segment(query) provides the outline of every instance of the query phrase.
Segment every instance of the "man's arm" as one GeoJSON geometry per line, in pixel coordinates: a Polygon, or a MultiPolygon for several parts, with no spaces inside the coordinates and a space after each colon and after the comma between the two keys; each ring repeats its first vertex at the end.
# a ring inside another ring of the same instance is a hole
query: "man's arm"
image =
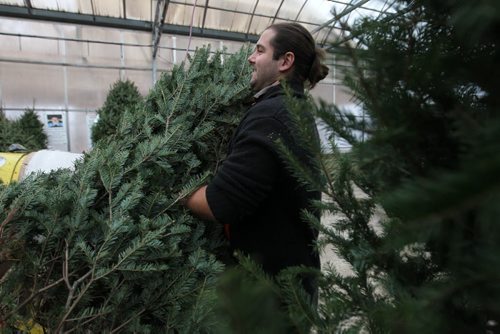
{"type": "Polygon", "coordinates": [[[202,219],[212,221],[217,221],[213,214],[208,204],[206,196],[206,190],[207,186],[205,185],[196,190],[186,201],[184,205],[197,216],[202,219]]]}

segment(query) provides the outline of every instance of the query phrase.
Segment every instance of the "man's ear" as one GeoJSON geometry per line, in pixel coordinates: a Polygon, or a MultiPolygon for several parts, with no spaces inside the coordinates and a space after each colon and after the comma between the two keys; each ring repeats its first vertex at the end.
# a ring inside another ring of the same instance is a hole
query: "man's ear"
{"type": "Polygon", "coordinates": [[[295,56],[293,52],[286,52],[285,54],[280,57],[280,61],[279,70],[281,72],[286,72],[292,68],[294,64],[295,58],[295,56]]]}

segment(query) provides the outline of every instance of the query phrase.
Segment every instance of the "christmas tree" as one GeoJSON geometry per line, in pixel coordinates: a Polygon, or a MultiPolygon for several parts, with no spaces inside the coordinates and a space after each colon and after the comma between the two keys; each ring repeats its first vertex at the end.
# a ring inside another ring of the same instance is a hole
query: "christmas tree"
{"type": "Polygon", "coordinates": [[[352,40],[349,44],[334,45],[332,49],[344,54],[351,65],[344,74],[355,100],[369,117],[361,118],[333,106],[321,105],[317,114],[332,132],[332,153],[319,155],[326,185],[324,192],[328,198],[321,206],[337,218],[332,224],[315,224],[323,233],[323,243],[331,246],[351,270],[348,274],[341,274],[335,265],[326,269],[322,281],[322,299],[315,325],[320,332],[347,331],[380,333],[458,333],[497,332],[500,321],[500,291],[498,283],[500,263],[500,228],[497,222],[500,194],[496,175],[500,168],[500,131],[498,74],[500,62],[499,46],[500,6],[495,0],[476,3],[459,0],[396,1],[394,13],[382,18],[364,20],[351,28],[352,40]],[[340,137],[354,145],[350,153],[341,153],[335,146],[334,137],[340,137]],[[360,140],[363,132],[366,140],[360,140]]]}
{"type": "Polygon", "coordinates": [[[98,116],[98,120],[92,128],[92,132],[91,137],[94,144],[103,138],[114,134],[122,117],[127,109],[134,109],[137,104],[141,102],[141,96],[135,84],[129,80],[119,80],[113,84],[107,96],[104,104],[97,112],[98,116]]]}
{"type": "Polygon", "coordinates": [[[64,170],[34,176],[0,189],[0,238],[1,242],[0,261],[11,266],[0,281],[0,317],[2,322],[13,327],[34,321],[50,332],[130,332],[142,333],[173,332],[180,333],[209,332],[217,326],[214,314],[215,285],[223,267],[215,255],[224,245],[221,232],[217,225],[207,225],[191,216],[178,202],[210,177],[222,157],[228,139],[244,109],[243,104],[249,94],[248,83],[249,67],[246,61],[248,52],[245,48],[235,55],[222,57],[222,52],[211,53],[208,47],[198,50],[186,66],[178,66],[161,78],[143,101],[125,112],[114,135],[103,138],[76,166],[74,172],[64,170]]]}
{"type": "Polygon", "coordinates": [[[23,146],[28,150],[32,151],[36,151],[47,147],[47,136],[43,129],[43,124],[38,117],[34,110],[28,108],[18,120],[10,120],[6,118],[2,110],[0,110],[0,151],[7,151],[11,144],[19,144],[23,146]]]}

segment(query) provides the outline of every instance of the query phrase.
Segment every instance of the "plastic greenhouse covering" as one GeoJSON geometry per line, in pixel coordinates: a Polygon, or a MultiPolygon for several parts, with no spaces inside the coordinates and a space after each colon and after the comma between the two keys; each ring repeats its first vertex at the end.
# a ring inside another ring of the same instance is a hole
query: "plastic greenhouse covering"
{"type": "MultiPolygon", "coordinates": [[[[377,15],[389,8],[385,0],[280,0],[274,1],[252,0],[187,0],[165,1],[127,0],[0,0],[0,104],[7,117],[16,119],[28,108],[33,108],[44,123],[52,114],[60,115],[66,126],[49,136],[49,147],[79,153],[91,148],[90,129],[96,117],[96,110],[102,106],[111,85],[119,79],[128,79],[134,82],[142,94],[146,94],[160,75],[185,59],[187,53],[208,44],[214,49],[225,48],[228,53],[236,52],[244,43],[254,43],[262,31],[273,22],[296,21],[312,32],[317,42],[323,44],[336,35],[343,34],[335,19],[351,20],[368,15],[377,15]],[[158,25],[162,31],[155,30],[158,25]]],[[[320,83],[312,92],[315,97],[341,105],[350,103],[349,96],[335,71],[335,57],[330,57],[329,64],[332,68],[328,78],[320,83]]]]}

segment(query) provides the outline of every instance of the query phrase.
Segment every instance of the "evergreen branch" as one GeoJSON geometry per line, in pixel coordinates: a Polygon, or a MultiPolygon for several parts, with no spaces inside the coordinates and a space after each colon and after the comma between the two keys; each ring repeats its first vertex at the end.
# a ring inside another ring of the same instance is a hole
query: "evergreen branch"
{"type": "Polygon", "coordinates": [[[329,171],[324,161],[324,156],[320,154],[317,158],[323,172],[323,174],[326,178],[328,187],[323,191],[330,197],[337,203],[338,203],[338,199],[336,194],[334,190],[335,189],[334,182],[330,175],[329,171]]]}
{"type": "MultiPolygon", "coordinates": [[[[87,289],[93,281],[93,277],[85,287],[83,293],[82,291],[76,300],[70,308],[70,304],[73,298],[74,293],[79,284],[85,280],[88,276],[93,275],[93,270],[89,270],[89,271],[78,279],[71,285],[69,285],[69,292],[67,299],[66,306],[65,304],[65,309],[68,310],[66,315],[65,316],[62,321],[68,316],[71,311],[76,305],[81,298],[83,294],[87,289]]],[[[69,284],[69,279],[68,281],[67,285],[68,284],[69,284]]]]}
{"type": "MultiPolygon", "coordinates": [[[[95,314],[91,314],[86,316],[82,316],[80,317],[67,319],[66,321],[71,322],[76,321],[80,321],[84,319],[88,319],[78,325],[81,326],[82,326],[93,321],[98,318],[104,316],[111,313],[109,312],[111,311],[105,311],[95,314]]],[[[74,327],[74,328],[65,331],[65,333],[70,333],[79,329],[78,327],[74,327]]]]}
{"type": "Polygon", "coordinates": [[[214,168],[212,172],[215,174],[219,168],[220,164],[222,159],[221,159],[223,152],[223,150],[225,150],[226,146],[221,144],[223,143],[219,143],[219,144],[215,151],[216,157],[216,162],[214,168]]]}
{"type": "Polygon", "coordinates": [[[2,239],[5,226],[14,219],[15,216],[18,211],[18,208],[14,208],[12,209],[11,209],[4,220],[0,225],[0,239],[2,239]]]}
{"type": "Polygon", "coordinates": [[[69,264],[69,246],[66,240],[65,254],[65,258],[63,264],[63,280],[65,281],[69,291],[65,307],[66,312],[63,317],[60,321],[55,332],[59,332],[63,330],[66,320],[77,305],[88,289],[93,283],[93,279],[94,267],[70,285],[68,272],[69,264]],[[73,297],[76,290],[80,283],[84,281],[89,275],[93,275],[89,281],[83,288],[72,304],[73,297]]]}
{"type": "MultiPolygon", "coordinates": [[[[208,116],[210,112],[215,106],[220,105],[219,102],[220,102],[219,98],[222,96],[218,95],[217,95],[212,104],[206,109],[202,118],[199,123],[199,124],[203,124],[207,116],[208,116]]],[[[234,93],[235,95],[239,95],[241,93],[246,90],[246,88],[242,86],[239,90],[234,93]]],[[[224,97],[223,95],[222,97],[224,97]]],[[[242,69],[243,71],[243,68],[242,69]]]]}
{"type": "MultiPolygon", "coordinates": [[[[356,74],[360,84],[362,85],[366,94],[367,99],[368,99],[373,103],[377,103],[378,99],[377,95],[372,90],[363,72],[362,68],[359,64],[359,60],[354,49],[350,44],[351,43],[346,43],[345,45],[348,52],[350,56],[350,60],[352,61],[356,74]]],[[[341,21],[340,22],[339,22],[344,29],[348,28],[347,24],[341,21]]],[[[377,109],[376,107],[373,109],[377,109]]]]}
{"type": "Polygon", "coordinates": [[[208,276],[205,276],[202,283],[200,287],[200,291],[196,299],[196,301],[193,307],[194,310],[197,310],[200,302],[201,297],[205,289],[206,284],[207,282],[208,276]]]}
{"type": "MultiPolygon", "coordinates": [[[[296,178],[296,179],[306,187],[308,187],[314,190],[321,191],[323,190],[322,184],[316,180],[316,176],[310,167],[301,162],[293,152],[280,140],[278,140],[277,143],[279,150],[280,155],[286,162],[287,167],[290,171],[296,178]]],[[[316,157],[319,155],[315,155],[316,157]]]]}
{"type": "MultiPolygon", "coordinates": [[[[135,242],[135,246],[134,244],[123,252],[120,255],[118,262],[114,265],[108,270],[96,277],[95,276],[95,281],[99,280],[107,276],[111,273],[119,269],[123,262],[127,260],[139,250],[144,247],[150,242],[156,238],[164,232],[164,227],[158,231],[154,232],[148,232],[145,237],[142,238],[139,242],[135,242]]],[[[162,237],[167,237],[171,234],[167,234],[162,237]]]]}
{"type": "Polygon", "coordinates": [[[71,285],[69,281],[68,269],[69,265],[69,258],[68,243],[66,239],[65,241],[65,255],[64,260],[62,264],[63,276],[65,282],[68,289],[69,290],[71,290],[71,285]]]}
{"type": "MultiPolygon", "coordinates": [[[[240,73],[239,71],[238,77],[242,77],[244,72],[249,70],[249,66],[248,62],[242,62],[242,64],[240,68],[240,73]]],[[[244,51],[245,51],[246,57],[247,59],[248,57],[251,49],[248,47],[246,47],[244,51]]]]}
{"type": "MultiPolygon", "coordinates": [[[[172,138],[176,135],[182,130],[182,124],[178,124],[174,129],[174,130],[168,133],[168,136],[160,138],[161,143],[151,140],[148,141],[147,146],[151,151],[147,154],[141,157],[140,161],[135,161],[129,168],[124,171],[124,176],[141,168],[141,165],[147,161],[156,154],[162,149],[165,143],[170,143],[172,147],[175,147],[178,142],[181,138],[176,138],[174,142],[170,142],[172,138]]],[[[143,153],[139,147],[138,151],[142,154],[143,153]]],[[[166,135],[168,131],[165,131],[166,135]]],[[[143,144],[146,145],[146,143],[143,144]]]]}
{"type": "Polygon", "coordinates": [[[5,315],[2,319],[2,321],[5,321],[15,314],[34,298],[43,292],[48,290],[56,286],[64,281],[64,278],[60,278],[60,279],[44,287],[33,293],[26,299],[20,304],[16,306],[17,307],[5,315]]]}
{"type": "MultiPolygon", "coordinates": [[[[45,252],[52,234],[52,230],[51,228],[48,232],[48,233],[43,242],[42,249],[39,257],[37,263],[38,261],[38,263],[36,267],[39,268],[41,267],[43,259],[44,259],[45,252]]],[[[35,273],[34,276],[34,280],[32,288],[32,290],[33,292],[36,288],[37,283],[39,274],[35,273]]],[[[56,224],[52,225],[55,229],[55,225],[56,224]]],[[[57,218],[54,220],[57,221],[57,218]]]]}
{"type": "MultiPolygon", "coordinates": [[[[129,319],[116,328],[111,331],[110,333],[115,333],[139,316],[147,310],[148,309],[144,308],[141,311],[135,314],[129,319]]],[[[178,275],[169,285],[164,291],[163,293],[170,291],[170,290],[178,280],[179,279],[185,276],[181,275],[178,275]]],[[[155,299],[153,301],[161,298],[163,296],[161,293],[155,295],[155,299]]],[[[194,272],[194,269],[191,269],[188,273],[186,279],[194,272]]],[[[178,296],[176,299],[179,298],[178,296]]]]}
{"type": "MultiPolygon", "coordinates": [[[[305,304],[304,301],[304,295],[300,296],[299,294],[299,290],[298,288],[299,284],[297,281],[294,285],[292,282],[289,282],[288,291],[291,290],[292,295],[293,299],[291,304],[295,307],[299,306],[300,313],[307,319],[308,323],[312,326],[316,323],[316,319],[314,319],[310,313],[310,308],[308,309],[305,304]]],[[[296,321],[297,319],[296,317],[292,317],[291,321],[296,321]]],[[[298,323],[295,323],[295,328],[298,328],[298,323]]]]}
{"type": "Polygon", "coordinates": [[[142,310],[137,313],[136,313],[132,316],[126,321],[119,326],[111,330],[110,334],[111,334],[115,333],[119,331],[129,323],[133,320],[138,317],[142,314],[148,309],[144,308],[142,310]]]}
{"type": "Polygon", "coordinates": [[[219,100],[218,101],[219,96],[217,96],[212,104],[205,110],[201,119],[199,122],[199,124],[203,124],[205,122],[206,118],[212,109],[212,108],[218,104],[219,100]]]}
{"type": "Polygon", "coordinates": [[[74,282],[69,291],[65,308],[66,312],[60,321],[55,331],[56,332],[62,332],[64,328],[64,324],[71,313],[72,312],[93,282],[92,277],[89,281],[83,288],[80,292],[71,306],[70,305],[75,291],[77,286],[86,279],[89,275],[93,275],[93,270],[91,270],[74,282]]]}
{"type": "Polygon", "coordinates": [[[185,82],[187,81],[187,77],[186,72],[183,72],[184,76],[183,80],[180,85],[177,86],[175,91],[173,95],[175,95],[175,97],[173,102],[171,106],[171,110],[169,116],[168,114],[166,122],[165,131],[163,132],[167,133],[169,128],[170,120],[174,113],[181,96],[181,92],[184,88],[185,82]]]}
{"type": "MultiPolygon", "coordinates": [[[[54,259],[52,259],[47,263],[44,264],[44,266],[48,264],[49,263],[51,263],[50,268],[47,273],[45,281],[45,285],[47,285],[49,281],[52,276],[52,272],[54,271],[55,266],[57,262],[60,258],[60,256],[59,256],[54,259]]],[[[42,300],[39,301],[39,307],[36,309],[41,309],[39,308],[42,303],[42,300]]],[[[57,248],[59,248],[58,246],[57,248]]]]}
{"type": "MultiPolygon", "coordinates": [[[[151,200],[149,205],[148,206],[148,210],[147,208],[145,216],[148,217],[151,215],[153,208],[154,205],[156,201],[154,199],[152,200],[151,200]]],[[[154,198],[157,198],[161,196],[161,194],[159,193],[155,193],[154,196],[154,198]]]]}
{"type": "MultiPolygon", "coordinates": [[[[174,299],[173,297],[172,301],[176,301],[180,299],[181,300],[185,297],[190,295],[192,293],[198,289],[199,288],[195,288],[195,289],[187,291],[183,294],[178,294],[174,299]]],[[[194,273],[195,269],[193,268],[189,270],[189,271],[185,276],[185,280],[186,280],[194,273]]],[[[173,284],[170,284],[170,286],[173,286],[173,284]]],[[[180,278],[182,275],[179,276],[179,277],[180,278]]]]}
{"type": "Polygon", "coordinates": [[[112,198],[112,193],[113,193],[111,189],[109,189],[108,192],[108,197],[109,215],[109,222],[111,223],[113,219],[113,207],[112,202],[113,202],[112,198]]]}
{"type": "MultiPolygon", "coordinates": [[[[69,330],[65,331],[65,333],[70,333],[74,331],[79,329],[79,327],[91,322],[100,317],[107,314],[111,313],[111,311],[103,311],[105,312],[100,312],[96,314],[89,314],[88,316],[84,316],[77,318],[75,318],[67,319],[68,323],[70,321],[78,321],[86,318],[91,317],[82,323],[69,330]]],[[[110,293],[103,304],[100,309],[103,310],[107,307],[107,305],[110,300],[110,298],[115,294],[111,293],[110,293]]],[[[118,284],[120,287],[123,283],[123,281],[118,284]]]]}

